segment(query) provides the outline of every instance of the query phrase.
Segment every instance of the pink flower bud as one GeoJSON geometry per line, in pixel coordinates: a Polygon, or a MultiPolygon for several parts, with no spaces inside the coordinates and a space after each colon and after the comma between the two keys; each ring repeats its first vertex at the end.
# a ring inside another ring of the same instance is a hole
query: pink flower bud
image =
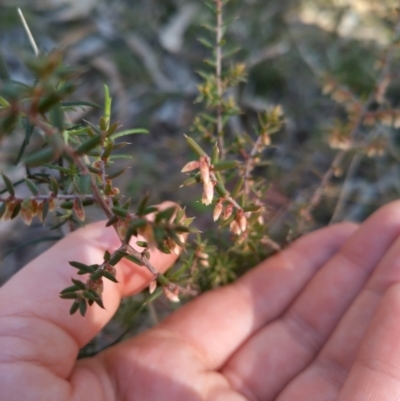
{"type": "Polygon", "coordinates": [[[223,203],[220,201],[218,201],[214,209],[213,216],[213,220],[216,221],[218,220],[222,212],[223,208],[223,203]]]}
{"type": "Polygon", "coordinates": [[[201,157],[199,163],[200,172],[202,180],[204,184],[208,184],[210,181],[210,172],[208,162],[206,158],[205,157],[201,157]]]}
{"type": "Polygon", "coordinates": [[[51,212],[55,210],[56,206],[56,202],[54,198],[50,198],[52,199],[49,199],[49,211],[51,212]]]}
{"type": "Polygon", "coordinates": [[[204,183],[203,187],[204,191],[204,199],[202,199],[202,203],[206,205],[207,205],[211,204],[213,199],[214,193],[214,186],[210,180],[208,183],[204,183]]]}
{"type": "Polygon", "coordinates": [[[153,294],[157,287],[157,282],[158,281],[154,280],[150,282],[149,287],[149,293],[152,294],[153,294]]]}
{"type": "Polygon", "coordinates": [[[168,289],[170,288],[164,287],[163,286],[163,290],[164,294],[169,301],[176,303],[180,302],[180,300],[178,296],[178,287],[177,287],[173,290],[168,289]]]}
{"type": "Polygon", "coordinates": [[[230,224],[230,230],[233,234],[238,235],[242,234],[241,233],[241,230],[239,225],[236,220],[233,220],[230,224]]]}
{"type": "Polygon", "coordinates": [[[202,267],[206,268],[210,267],[210,265],[208,261],[209,260],[200,260],[200,262],[199,262],[202,267]]]}
{"type": "Polygon", "coordinates": [[[247,219],[242,210],[239,210],[237,214],[236,219],[242,232],[245,232],[247,227],[247,219]]]}
{"type": "Polygon", "coordinates": [[[22,219],[26,225],[30,225],[32,221],[33,217],[32,211],[30,210],[30,206],[26,207],[22,207],[20,213],[20,215],[22,219]]]}
{"type": "Polygon", "coordinates": [[[231,217],[231,216],[233,212],[233,206],[232,204],[228,204],[223,214],[223,219],[226,220],[231,217]]]}
{"type": "Polygon", "coordinates": [[[80,221],[84,221],[85,219],[85,212],[82,203],[81,199],[78,198],[74,200],[73,205],[73,210],[76,216],[80,221]]]}
{"type": "Polygon", "coordinates": [[[184,173],[190,172],[194,170],[199,168],[200,166],[200,162],[198,161],[190,161],[192,162],[188,162],[182,169],[181,172],[184,173]]]}

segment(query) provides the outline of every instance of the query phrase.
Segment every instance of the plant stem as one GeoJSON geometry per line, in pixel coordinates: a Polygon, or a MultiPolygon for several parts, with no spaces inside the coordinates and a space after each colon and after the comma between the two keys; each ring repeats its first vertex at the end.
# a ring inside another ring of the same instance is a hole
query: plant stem
{"type": "Polygon", "coordinates": [[[222,26],[223,22],[222,11],[222,0],[216,0],[216,13],[217,17],[216,34],[216,76],[216,81],[218,101],[217,110],[217,131],[218,143],[220,151],[220,156],[221,160],[225,160],[225,154],[226,154],[224,141],[223,122],[223,118],[222,113],[223,109],[222,104],[222,100],[223,92],[221,75],[222,71],[222,41],[223,37],[222,26]]]}

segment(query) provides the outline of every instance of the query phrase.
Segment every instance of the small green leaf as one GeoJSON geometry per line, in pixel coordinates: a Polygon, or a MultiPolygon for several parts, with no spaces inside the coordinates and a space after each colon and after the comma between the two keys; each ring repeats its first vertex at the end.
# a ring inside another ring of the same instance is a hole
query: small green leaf
{"type": "Polygon", "coordinates": [[[213,49],[215,45],[208,41],[207,39],[203,38],[198,38],[198,41],[206,47],[212,49],[213,49]]]}
{"type": "Polygon", "coordinates": [[[49,203],[48,199],[45,199],[43,202],[43,208],[42,217],[42,221],[44,222],[46,218],[49,211],[49,203]]]}
{"type": "Polygon", "coordinates": [[[126,209],[120,208],[122,207],[113,206],[112,209],[112,211],[115,215],[120,217],[124,219],[129,215],[129,213],[126,209]]]}
{"type": "Polygon", "coordinates": [[[138,129],[130,129],[126,130],[111,134],[110,137],[112,139],[116,139],[125,136],[133,134],[148,134],[149,132],[148,130],[140,128],[136,128],[138,129]]]}
{"type": "Polygon", "coordinates": [[[87,304],[85,299],[81,299],[79,302],[79,310],[80,314],[84,317],[86,313],[87,309],[87,304]]]}
{"type": "Polygon", "coordinates": [[[66,107],[73,107],[78,106],[82,107],[87,106],[101,109],[101,106],[95,103],[87,101],[64,101],[66,102],[61,102],[61,106],[66,107]]]}
{"type": "Polygon", "coordinates": [[[221,161],[214,164],[213,165],[214,170],[216,171],[220,171],[234,168],[238,167],[240,163],[238,161],[234,160],[224,160],[226,161],[221,161]]]}
{"type": "Polygon", "coordinates": [[[127,167],[123,168],[111,174],[108,174],[106,178],[110,179],[114,179],[120,176],[126,172],[130,167],[127,167]]]}
{"type": "Polygon", "coordinates": [[[123,255],[123,257],[136,264],[140,266],[144,265],[143,264],[143,262],[141,260],[134,256],[130,254],[124,252],[123,255]]]}
{"type": "Polygon", "coordinates": [[[103,309],[105,309],[103,302],[101,298],[96,299],[94,302],[96,302],[96,304],[97,304],[103,309]]]}
{"type": "Polygon", "coordinates": [[[100,269],[96,270],[92,275],[91,273],[90,279],[93,281],[95,281],[101,278],[102,276],[102,271],[103,270],[100,269]]]}
{"type": "Polygon", "coordinates": [[[111,115],[111,111],[112,99],[110,95],[109,89],[107,85],[104,85],[104,118],[103,116],[104,122],[104,126],[105,124],[104,130],[108,130],[109,126],[110,119],[111,115]]]}
{"type": "Polygon", "coordinates": [[[32,193],[33,195],[37,195],[39,194],[39,190],[35,183],[29,179],[27,178],[26,177],[25,182],[26,184],[29,189],[32,193]]]}
{"type": "Polygon", "coordinates": [[[101,154],[101,159],[103,160],[107,160],[111,153],[113,149],[113,143],[112,141],[108,141],[108,143],[106,143],[103,150],[101,154]]]}
{"type": "Polygon", "coordinates": [[[114,215],[107,221],[106,226],[107,227],[111,226],[118,222],[119,219],[118,216],[114,215]]]}
{"type": "Polygon", "coordinates": [[[212,149],[211,163],[212,165],[216,164],[219,160],[219,157],[220,151],[217,144],[216,142],[212,149]]]}
{"type": "Polygon", "coordinates": [[[78,298],[79,295],[75,292],[70,292],[66,293],[60,294],[60,298],[65,299],[74,299],[78,298]]]}
{"type": "Polygon", "coordinates": [[[114,275],[109,272],[105,270],[102,270],[102,275],[106,278],[113,282],[118,283],[118,281],[115,277],[114,275]]]}
{"type": "Polygon", "coordinates": [[[163,220],[165,220],[168,222],[170,221],[172,217],[176,212],[177,208],[176,206],[173,206],[163,210],[156,214],[155,221],[155,223],[159,223],[163,220]]]}
{"type": "Polygon", "coordinates": [[[108,262],[110,259],[111,255],[109,251],[107,250],[106,250],[103,256],[104,261],[108,262]]]}
{"type": "Polygon", "coordinates": [[[139,247],[148,248],[148,243],[145,241],[136,241],[136,243],[139,247]]]}
{"type": "Polygon", "coordinates": [[[144,212],[147,206],[149,199],[149,194],[146,194],[141,200],[137,208],[136,214],[139,216],[145,215],[144,214],[144,212]]]}
{"type": "Polygon", "coordinates": [[[60,294],[64,294],[78,291],[79,289],[80,288],[75,285],[71,286],[70,286],[62,290],[60,294]]]}
{"type": "Polygon", "coordinates": [[[200,147],[194,139],[185,135],[184,135],[187,141],[190,148],[199,156],[207,156],[206,152],[200,147]]]}
{"type": "Polygon", "coordinates": [[[69,262],[68,262],[71,266],[78,269],[86,272],[87,273],[92,273],[96,270],[91,266],[89,266],[84,264],[80,262],[75,261],[71,261],[69,262]]]}
{"type": "Polygon", "coordinates": [[[117,252],[114,256],[113,255],[109,261],[110,264],[114,266],[125,256],[121,253],[119,252],[117,252]]]}
{"type": "Polygon", "coordinates": [[[79,308],[79,301],[75,300],[71,307],[69,312],[70,314],[71,315],[72,315],[77,312],[77,311],[79,308]]]}
{"type": "Polygon", "coordinates": [[[15,207],[11,216],[11,220],[18,216],[18,215],[21,210],[21,203],[17,203],[15,207]]]}
{"type": "Polygon", "coordinates": [[[81,290],[86,290],[86,286],[82,281],[78,280],[71,278],[73,279],[71,279],[74,284],[75,285],[81,290]]]}
{"type": "Polygon", "coordinates": [[[99,134],[93,137],[88,139],[81,144],[76,150],[76,154],[81,155],[87,153],[91,150],[98,146],[101,142],[102,140],[102,136],[103,135],[99,134]]]}
{"type": "Polygon", "coordinates": [[[41,165],[41,164],[50,162],[57,157],[55,150],[50,147],[45,147],[36,152],[32,153],[26,157],[24,161],[26,165],[32,166],[32,167],[41,165]]]}
{"type": "Polygon", "coordinates": [[[143,215],[145,215],[156,212],[159,210],[156,206],[148,206],[150,207],[146,207],[143,212],[143,215]]]}
{"type": "Polygon", "coordinates": [[[51,109],[50,113],[50,121],[53,126],[57,128],[61,134],[64,130],[64,113],[59,102],[51,109]]]}
{"type": "Polygon", "coordinates": [[[13,198],[15,195],[15,191],[12,182],[9,178],[8,176],[3,173],[1,174],[5,185],[9,193],[13,198]]]}

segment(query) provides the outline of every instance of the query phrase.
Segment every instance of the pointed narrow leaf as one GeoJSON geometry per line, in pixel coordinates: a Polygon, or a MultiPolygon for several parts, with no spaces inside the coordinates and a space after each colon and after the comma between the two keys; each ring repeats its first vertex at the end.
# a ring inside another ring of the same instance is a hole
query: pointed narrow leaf
{"type": "Polygon", "coordinates": [[[113,206],[112,208],[112,212],[116,215],[124,219],[129,215],[129,213],[126,209],[120,208],[122,207],[113,206]]]}
{"type": "Polygon", "coordinates": [[[148,130],[140,128],[136,128],[138,129],[130,129],[111,134],[109,138],[114,139],[129,135],[134,134],[148,134],[149,132],[148,130]]]}
{"type": "Polygon", "coordinates": [[[220,171],[235,168],[239,166],[240,164],[238,161],[234,160],[225,160],[215,163],[213,166],[215,171],[220,171]]]}
{"type": "Polygon", "coordinates": [[[60,298],[65,299],[74,299],[78,298],[79,295],[77,293],[73,292],[67,292],[69,293],[59,294],[60,298]]]}
{"type": "Polygon", "coordinates": [[[78,291],[80,289],[75,285],[71,286],[70,286],[64,289],[60,292],[60,294],[64,294],[78,291]]]}
{"type": "Polygon", "coordinates": [[[75,261],[72,261],[68,262],[71,266],[80,270],[84,271],[88,273],[92,273],[96,270],[93,267],[86,265],[80,262],[75,261]]]}
{"type": "Polygon", "coordinates": [[[11,216],[11,220],[18,216],[18,215],[21,210],[21,203],[17,203],[15,207],[11,216]]]}
{"type": "Polygon", "coordinates": [[[91,150],[98,146],[101,142],[102,140],[102,136],[103,135],[100,134],[88,139],[84,142],[76,149],[76,154],[81,155],[87,153],[91,150]]]}
{"type": "Polygon", "coordinates": [[[51,109],[50,113],[50,121],[52,125],[58,129],[59,133],[62,133],[64,130],[64,113],[59,102],[51,109]]]}
{"type": "Polygon", "coordinates": [[[149,194],[146,194],[142,199],[139,204],[137,208],[137,210],[136,214],[139,216],[143,215],[148,203],[149,198],[149,194]]]}
{"type": "Polygon", "coordinates": [[[78,280],[71,278],[73,279],[71,279],[74,284],[81,290],[86,290],[86,286],[82,281],[78,280]]]}
{"type": "Polygon", "coordinates": [[[79,301],[76,300],[72,305],[69,312],[70,314],[71,315],[72,315],[77,312],[77,311],[79,308],[79,301]]]}
{"type": "Polygon", "coordinates": [[[206,152],[200,147],[194,139],[185,135],[184,135],[187,141],[190,148],[199,156],[207,156],[206,152]]]}
{"type": "Polygon", "coordinates": [[[25,182],[26,184],[29,189],[32,193],[33,195],[37,195],[39,194],[39,190],[35,183],[29,179],[27,178],[26,177],[25,182]]]}
{"type": "Polygon", "coordinates": [[[115,283],[118,283],[118,281],[115,277],[114,275],[109,272],[105,270],[102,270],[102,275],[106,278],[115,283]]]}
{"type": "Polygon", "coordinates": [[[27,165],[34,167],[35,166],[41,165],[41,164],[50,162],[57,157],[55,150],[50,147],[45,147],[36,152],[33,153],[27,156],[24,161],[27,165]]]}
{"type": "Polygon", "coordinates": [[[79,310],[80,314],[84,317],[86,313],[87,309],[87,304],[85,299],[81,299],[79,302],[79,310]]]}
{"type": "Polygon", "coordinates": [[[15,195],[15,191],[12,183],[8,176],[3,173],[1,174],[5,185],[9,193],[13,198],[15,195]]]}

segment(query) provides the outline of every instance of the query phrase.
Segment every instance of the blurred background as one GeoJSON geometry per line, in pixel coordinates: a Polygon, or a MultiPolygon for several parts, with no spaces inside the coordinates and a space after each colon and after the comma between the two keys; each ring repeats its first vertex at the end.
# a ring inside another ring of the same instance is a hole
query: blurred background
{"type": "MultiPolygon", "coordinates": [[[[178,171],[189,160],[187,146],[182,134],[188,133],[195,115],[204,106],[195,103],[200,76],[195,72],[204,68],[204,60],[210,53],[197,39],[204,36],[212,39],[202,25],[213,24],[212,16],[201,0],[0,0],[0,50],[13,79],[29,83],[31,78],[20,60],[32,50],[15,8],[21,7],[41,52],[48,52],[55,48],[64,48],[66,64],[76,67],[78,72],[76,99],[103,103],[103,83],[109,85],[113,99],[113,121],[119,121],[125,128],[140,127],[149,129],[150,135],[137,135],[129,138],[132,160],[120,160],[131,167],[119,183],[121,190],[135,201],[146,191],[150,191],[152,203],[170,199],[187,206],[189,215],[204,210],[197,201],[201,196],[201,189],[177,189],[185,177],[178,171]]],[[[225,8],[225,21],[231,21],[227,31],[228,46],[240,48],[231,58],[248,66],[248,80],[233,92],[244,113],[229,122],[228,131],[253,133],[257,114],[280,103],[285,114],[285,128],[274,136],[272,145],[266,155],[270,163],[266,171],[271,183],[269,195],[273,223],[281,222],[293,202],[308,201],[337,152],[328,145],[327,136],[337,121],[346,121],[344,108],[322,92],[324,77],[329,76],[364,100],[374,88],[379,67],[392,41],[398,14],[394,0],[231,0],[225,8]]],[[[382,204],[399,197],[398,129],[378,126],[387,140],[390,151],[377,158],[363,157],[351,178],[348,199],[340,219],[362,220],[382,204]]],[[[17,219],[0,225],[0,284],[24,264],[64,234],[48,230],[36,220],[29,229],[17,219]]],[[[315,214],[316,220],[321,226],[329,221],[344,179],[341,175],[332,180],[315,214]]],[[[399,64],[400,54],[396,46],[390,70],[390,80],[386,93],[392,106],[396,108],[400,100],[399,64]]],[[[11,165],[17,151],[11,142],[0,148],[0,167],[7,165],[7,172],[14,179],[22,178],[25,171],[11,165]]],[[[88,108],[70,115],[73,120],[87,119],[97,121],[98,115],[88,108]]],[[[345,172],[351,162],[351,156],[342,163],[345,172]]],[[[198,224],[209,224],[209,213],[198,224]]]]}

